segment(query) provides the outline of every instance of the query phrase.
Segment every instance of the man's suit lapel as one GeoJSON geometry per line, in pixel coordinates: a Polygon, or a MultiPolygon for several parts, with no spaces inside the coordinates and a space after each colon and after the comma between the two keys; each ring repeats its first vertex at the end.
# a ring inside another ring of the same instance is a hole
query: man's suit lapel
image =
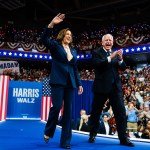
{"type": "Polygon", "coordinates": [[[103,56],[103,57],[107,57],[107,52],[102,48],[99,49],[99,54],[103,56]]]}

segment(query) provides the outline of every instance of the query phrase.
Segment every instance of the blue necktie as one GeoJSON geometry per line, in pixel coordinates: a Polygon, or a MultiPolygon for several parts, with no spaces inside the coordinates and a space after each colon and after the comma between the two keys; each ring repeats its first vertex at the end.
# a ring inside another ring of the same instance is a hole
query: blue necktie
{"type": "Polygon", "coordinates": [[[110,52],[108,50],[107,52],[107,56],[110,56],[110,52]]]}

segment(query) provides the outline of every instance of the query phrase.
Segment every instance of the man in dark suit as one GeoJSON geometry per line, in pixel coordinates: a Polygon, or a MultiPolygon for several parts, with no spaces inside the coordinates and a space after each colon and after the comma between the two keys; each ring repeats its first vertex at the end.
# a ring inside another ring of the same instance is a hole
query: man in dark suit
{"type": "Polygon", "coordinates": [[[110,125],[108,121],[109,119],[109,115],[104,113],[103,115],[102,113],[102,120],[100,122],[99,129],[98,133],[108,135],[112,135],[112,131],[110,125]]]}
{"type": "Polygon", "coordinates": [[[126,129],[126,114],[124,105],[122,87],[120,78],[118,70],[121,69],[121,70],[125,70],[126,69],[126,65],[124,61],[122,56],[123,50],[121,49],[117,51],[112,51],[113,41],[113,36],[109,34],[107,34],[102,37],[102,48],[101,48],[94,52],[93,53],[92,58],[93,56],[93,63],[95,70],[95,81],[94,79],[92,90],[94,94],[93,100],[92,109],[90,120],[90,133],[89,142],[92,143],[95,141],[97,132],[98,134],[99,122],[99,117],[102,111],[104,104],[107,99],[109,99],[111,105],[113,110],[116,121],[117,128],[119,140],[121,145],[130,146],[134,146],[134,144],[127,138],[126,129]]]}

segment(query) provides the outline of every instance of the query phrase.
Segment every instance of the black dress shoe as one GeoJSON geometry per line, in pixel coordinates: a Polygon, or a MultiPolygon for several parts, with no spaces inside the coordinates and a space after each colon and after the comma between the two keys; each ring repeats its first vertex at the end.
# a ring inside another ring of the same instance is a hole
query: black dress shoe
{"type": "Polygon", "coordinates": [[[128,146],[132,147],[136,146],[128,139],[127,139],[123,141],[120,141],[120,145],[128,146]]]}
{"type": "Polygon", "coordinates": [[[69,145],[64,146],[60,145],[61,148],[67,149],[71,149],[71,146],[69,145]]]}
{"type": "Polygon", "coordinates": [[[88,143],[94,143],[96,139],[95,136],[90,136],[88,141],[90,142],[88,143]]]}

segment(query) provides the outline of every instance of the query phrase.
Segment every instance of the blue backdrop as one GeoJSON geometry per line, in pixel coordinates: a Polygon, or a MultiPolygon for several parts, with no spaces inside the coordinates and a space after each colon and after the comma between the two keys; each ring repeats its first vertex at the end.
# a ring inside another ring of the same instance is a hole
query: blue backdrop
{"type": "Polygon", "coordinates": [[[89,113],[90,115],[91,110],[93,95],[92,91],[92,87],[93,81],[82,80],[83,92],[83,94],[82,95],[78,95],[78,90],[76,90],[73,103],[73,112],[72,116],[73,114],[73,119],[76,119],[80,117],[80,111],[81,109],[85,109],[88,115],[89,113]]]}
{"type": "Polygon", "coordinates": [[[8,118],[40,118],[41,109],[41,105],[42,89],[42,82],[24,82],[14,81],[10,81],[9,86],[8,102],[7,117],[8,118]]]}
{"type": "MultiPolygon", "coordinates": [[[[41,108],[42,88],[42,82],[32,82],[14,81],[10,81],[9,88],[8,101],[7,118],[40,118],[41,108]]],[[[93,96],[93,94],[91,90],[92,88],[93,81],[85,81],[83,80],[82,82],[84,91],[82,95],[78,95],[78,89],[75,91],[74,96],[72,107],[73,107],[72,116],[74,120],[75,120],[80,117],[80,111],[81,109],[85,109],[88,115],[89,114],[90,114],[93,96]]]]}

